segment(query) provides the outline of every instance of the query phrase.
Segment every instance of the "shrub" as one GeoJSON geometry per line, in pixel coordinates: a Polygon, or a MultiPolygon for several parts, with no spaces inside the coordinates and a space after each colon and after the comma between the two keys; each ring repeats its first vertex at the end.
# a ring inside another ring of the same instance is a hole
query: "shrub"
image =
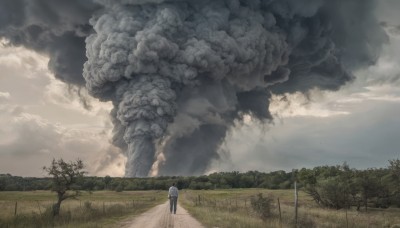
{"type": "Polygon", "coordinates": [[[297,224],[296,226],[293,222],[293,226],[297,227],[298,228],[313,228],[317,227],[316,223],[315,222],[311,217],[307,216],[303,216],[298,218],[297,224]]]}
{"type": "Polygon", "coordinates": [[[91,210],[92,208],[92,203],[88,201],[85,201],[84,204],[84,208],[87,210],[91,210]]]}
{"type": "Polygon", "coordinates": [[[262,219],[265,220],[269,217],[271,216],[271,205],[272,199],[267,197],[263,197],[263,195],[264,194],[260,193],[256,196],[251,197],[251,205],[256,214],[262,219]]]}
{"type": "Polygon", "coordinates": [[[124,188],[121,184],[119,185],[115,188],[116,193],[117,192],[121,192],[125,189],[124,188]]]}

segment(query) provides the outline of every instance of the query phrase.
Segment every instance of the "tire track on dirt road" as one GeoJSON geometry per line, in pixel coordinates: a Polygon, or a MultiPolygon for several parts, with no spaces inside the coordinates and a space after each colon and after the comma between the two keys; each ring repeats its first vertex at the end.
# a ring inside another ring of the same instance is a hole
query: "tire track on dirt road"
{"type": "Polygon", "coordinates": [[[122,222],[120,227],[127,228],[190,228],[204,228],[204,226],[194,218],[183,208],[178,204],[177,210],[177,214],[170,214],[169,209],[169,201],[166,202],[155,207],[134,218],[126,220],[122,222]]]}

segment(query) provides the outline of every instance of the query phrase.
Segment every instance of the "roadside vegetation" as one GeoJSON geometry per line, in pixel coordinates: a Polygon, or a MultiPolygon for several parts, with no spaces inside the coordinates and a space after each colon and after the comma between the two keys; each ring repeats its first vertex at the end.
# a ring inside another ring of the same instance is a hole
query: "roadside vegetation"
{"type": "Polygon", "coordinates": [[[65,163],[53,161],[52,166],[44,169],[53,178],[29,178],[19,177],[0,173],[0,227],[108,227],[127,216],[140,213],[166,200],[166,192],[171,183],[175,182],[181,191],[180,201],[196,218],[209,227],[361,227],[400,227],[400,159],[390,160],[386,168],[372,168],[364,170],[353,169],[346,164],[334,166],[322,166],[309,169],[305,168],[289,172],[281,171],[266,173],[251,170],[245,173],[233,172],[223,172],[200,176],[184,177],[123,178],[105,177],[87,177],[82,174],[80,163],[65,163]],[[294,194],[293,189],[296,182],[299,191],[298,216],[295,220],[294,194]],[[56,211],[54,205],[61,207],[56,211]]]}
{"type": "Polygon", "coordinates": [[[354,228],[377,227],[389,228],[400,227],[400,208],[378,209],[376,208],[365,211],[354,208],[336,210],[319,206],[310,196],[303,191],[299,191],[299,201],[297,227],[295,221],[294,194],[293,190],[242,189],[231,189],[229,190],[191,190],[183,191],[179,200],[186,209],[197,219],[207,227],[232,228],[242,228],[247,227],[252,228],[279,227],[330,228],[336,227],[341,228],[351,227],[354,228]],[[280,202],[281,216],[279,212],[278,197],[280,202]]]}
{"type": "Polygon", "coordinates": [[[166,194],[162,191],[139,191],[129,192],[99,191],[91,193],[87,192],[82,192],[82,194],[75,199],[67,199],[62,204],[58,216],[53,217],[53,211],[52,207],[57,201],[57,195],[49,191],[9,192],[0,192],[0,227],[92,227],[111,227],[125,218],[142,213],[150,208],[166,201],[166,194]]]}

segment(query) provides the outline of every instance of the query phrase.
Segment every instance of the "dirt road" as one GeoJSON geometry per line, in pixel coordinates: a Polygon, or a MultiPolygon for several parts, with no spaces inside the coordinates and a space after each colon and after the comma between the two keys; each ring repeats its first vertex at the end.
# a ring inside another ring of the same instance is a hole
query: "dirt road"
{"type": "Polygon", "coordinates": [[[205,228],[201,224],[188,213],[185,209],[178,205],[176,214],[170,214],[169,209],[169,201],[157,206],[142,214],[132,219],[124,221],[121,225],[121,227],[126,228],[190,228],[205,228]]]}

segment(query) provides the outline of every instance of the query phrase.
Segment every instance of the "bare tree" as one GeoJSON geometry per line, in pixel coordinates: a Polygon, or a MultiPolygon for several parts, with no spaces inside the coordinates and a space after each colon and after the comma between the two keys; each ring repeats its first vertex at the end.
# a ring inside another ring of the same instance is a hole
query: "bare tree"
{"type": "Polygon", "coordinates": [[[82,160],[78,159],[74,162],[66,162],[62,159],[57,160],[53,159],[51,165],[48,167],[43,167],[43,170],[47,172],[52,178],[53,182],[52,191],[56,192],[58,198],[57,202],[53,206],[53,216],[59,215],[60,208],[62,201],[63,201],[69,198],[73,198],[77,197],[80,193],[77,189],[73,189],[74,184],[76,184],[78,179],[84,176],[87,172],[83,171],[84,167],[82,160]]]}

